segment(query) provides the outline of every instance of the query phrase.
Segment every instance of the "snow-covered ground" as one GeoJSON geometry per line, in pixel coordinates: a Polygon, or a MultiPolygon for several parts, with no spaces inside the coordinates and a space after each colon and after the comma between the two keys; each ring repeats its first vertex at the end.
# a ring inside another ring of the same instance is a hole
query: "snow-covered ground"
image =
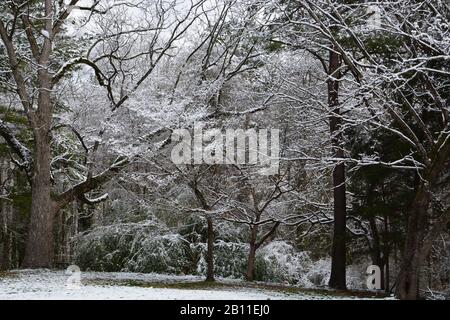
{"type": "Polygon", "coordinates": [[[77,285],[76,273],[74,278],[62,271],[40,270],[19,270],[0,275],[0,300],[21,299],[70,299],[81,300],[116,299],[139,300],[143,299],[150,300],[203,300],[207,299],[226,300],[262,300],[271,299],[275,300],[288,299],[341,299],[350,297],[344,297],[307,293],[291,293],[267,288],[245,288],[239,281],[227,280],[220,280],[228,285],[221,287],[192,289],[192,288],[181,289],[177,288],[161,288],[161,284],[188,283],[200,282],[202,278],[194,276],[173,276],[154,274],[117,273],[81,272],[81,285],[77,285]]]}

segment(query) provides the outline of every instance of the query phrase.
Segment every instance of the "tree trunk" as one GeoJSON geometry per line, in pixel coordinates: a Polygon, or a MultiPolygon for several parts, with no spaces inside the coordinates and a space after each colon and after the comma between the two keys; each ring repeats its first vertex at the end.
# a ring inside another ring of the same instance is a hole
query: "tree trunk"
{"type": "Polygon", "coordinates": [[[253,281],[254,279],[255,260],[256,254],[256,247],[255,243],[250,243],[250,247],[247,264],[246,279],[248,281],[253,281]]]}
{"type": "MultiPolygon", "coordinates": [[[[13,249],[12,242],[13,244],[14,216],[13,207],[11,202],[5,199],[1,199],[0,212],[0,270],[8,270],[12,268],[13,249]]],[[[10,177],[11,172],[10,161],[9,159],[2,159],[0,163],[0,176],[1,192],[4,194],[8,194],[14,186],[14,179],[10,177]]]]}
{"type": "Polygon", "coordinates": [[[245,277],[247,281],[253,281],[254,279],[255,259],[257,247],[256,241],[258,230],[258,225],[253,225],[255,226],[252,226],[249,244],[249,253],[247,263],[247,268],[246,272],[245,277]]]}
{"type": "Polygon", "coordinates": [[[31,202],[30,219],[24,260],[22,266],[26,268],[35,268],[52,267],[53,263],[54,248],[53,229],[54,218],[57,208],[51,198],[51,146],[50,131],[52,120],[52,112],[51,89],[50,76],[47,70],[45,61],[42,61],[42,69],[38,70],[39,85],[38,109],[33,115],[34,153],[32,170],[31,185],[32,193],[31,202]]]}
{"type": "MultiPolygon", "coordinates": [[[[206,282],[210,282],[214,281],[214,229],[213,220],[212,216],[206,214],[207,226],[207,251],[206,255],[207,269],[206,282]]],[[[207,211],[211,210],[211,208],[208,204],[203,194],[197,186],[196,181],[189,183],[199,203],[204,210],[207,211]]]]}
{"type": "Polygon", "coordinates": [[[209,215],[207,218],[207,253],[206,257],[207,265],[207,269],[206,282],[210,282],[214,281],[214,234],[213,221],[212,219],[209,215]]]}
{"type": "MultiPolygon", "coordinates": [[[[4,231],[3,235],[0,235],[0,239],[2,244],[2,254],[0,257],[0,270],[8,270],[11,268],[12,256],[12,240],[11,231],[4,227],[4,231]]],[[[6,216],[7,212],[5,211],[1,213],[3,213],[6,220],[6,216]]],[[[9,221],[5,221],[6,224],[9,221]]]]}
{"type": "Polygon", "coordinates": [[[413,253],[410,250],[409,255],[413,257],[409,262],[402,266],[398,277],[397,282],[395,293],[396,297],[403,300],[415,300],[419,298],[419,272],[418,259],[417,254],[413,253]]]}
{"type": "Polygon", "coordinates": [[[402,261],[399,274],[397,280],[395,294],[398,299],[414,300],[419,298],[419,273],[422,262],[422,243],[424,232],[426,216],[430,200],[430,195],[425,188],[424,183],[421,183],[416,193],[416,195],[412,204],[411,211],[408,222],[408,227],[402,261]]]}
{"type": "Polygon", "coordinates": [[[383,251],[384,273],[385,284],[384,285],[385,291],[386,293],[390,293],[390,273],[389,269],[390,265],[389,259],[390,251],[389,237],[388,239],[389,225],[388,217],[389,216],[385,215],[384,220],[384,225],[383,242],[384,246],[383,251]]]}
{"type": "MultiPolygon", "coordinates": [[[[329,286],[336,289],[346,290],[346,198],[345,175],[345,164],[341,162],[335,166],[333,173],[333,186],[334,208],[334,219],[333,234],[331,274],[329,282],[329,286]]],[[[339,54],[330,50],[329,57],[329,72],[330,78],[328,81],[328,104],[331,112],[330,121],[330,128],[333,150],[333,157],[343,159],[344,155],[342,145],[342,120],[340,114],[338,96],[339,98],[339,85],[340,73],[339,69],[341,64],[339,54]]]]}
{"type": "Polygon", "coordinates": [[[0,250],[1,253],[0,258],[0,270],[9,270],[11,265],[12,249],[11,242],[12,244],[11,231],[7,229],[11,226],[9,225],[7,209],[7,204],[2,203],[2,211],[0,212],[3,219],[1,227],[0,236],[0,244],[2,247],[0,250]]]}
{"type": "Polygon", "coordinates": [[[26,268],[47,268],[52,267],[53,263],[54,246],[53,231],[53,219],[55,215],[54,208],[51,197],[50,157],[50,143],[48,133],[45,129],[37,129],[40,131],[35,136],[35,152],[32,181],[32,192],[30,218],[28,233],[28,237],[25,250],[25,257],[22,266],[26,268]]]}
{"type": "MultiPolygon", "coordinates": [[[[373,241],[371,250],[372,264],[377,265],[380,269],[380,276],[381,288],[379,289],[385,290],[385,282],[384,255],[382,258],[381,241],[379,235],[378,229],[376,225],[376,219],[373,215],[368,218],[373,241]]],[[[369,191],[368,200],[368,204],[369,208],[372,205],[371,201],[371,197],[370,193],[373,193],[372,187],[369,191]]]]}

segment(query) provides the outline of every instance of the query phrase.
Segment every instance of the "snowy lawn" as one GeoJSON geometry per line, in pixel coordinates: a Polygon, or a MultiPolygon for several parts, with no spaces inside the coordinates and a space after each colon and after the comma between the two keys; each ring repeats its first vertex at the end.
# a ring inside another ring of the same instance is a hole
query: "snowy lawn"
{"type": "Polygon", "coordinates": [[[217,283],[209,284],[203,282],[201,277],[193,276],[175,276],[155,274],[85,272],[81,272],[81,286],[68,285],[69,276],[64,271],[42,270],[19,270],[0,274],[0,300],[21,299],[78,299],[95,300],[101,299],[156,300],[244,300],[263,300],[270,299],[275,300],[292,299],[305,300],[328,299],[358,299],[362,297],[334,293],[330,291],[304,290],[293,287],[288,287],[257,283],[251,284],[238,280],[220,279],[217,283]]]}

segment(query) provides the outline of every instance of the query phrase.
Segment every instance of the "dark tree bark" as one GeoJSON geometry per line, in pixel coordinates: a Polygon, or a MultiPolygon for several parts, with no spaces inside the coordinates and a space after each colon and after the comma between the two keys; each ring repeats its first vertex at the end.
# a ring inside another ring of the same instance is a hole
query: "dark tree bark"
{"type": "Polygon", "coordinates": [[[401,299],[408,300],[414,300],[419,298],[419,277],[420,265],[422,264],[421,257],[421,249],[426,217],[426,212],[429,206],[430,196],[421,183],[416,193],[410,213],[408,221],[408,228],[402,262],[400,272],[397,279],[396,292],[396,296],[401,299]]]}
{"type": "Polygon", "coordinates": [[[212,219],[209,215],[207,218],[207,252],[206,257],[207,265],[207,269],[206,282],[210,282],[214,281],[214,249],[213,251],[214,243],[214,230],[213,221],[212,219]]]}
{"type": "MultiPolygon", "coordinates": [[[[215,280],[214,277],[214,228],[213,219],[207,212],[206,216],[207,224],[207,251],[206,255],[207,269],[206,281],[211,282],[215,280]]],[[[211,208],[208,204],[206,198],[198,187],[196,181],[194,181],[189,184],[203,210],[207,211],[206,212],[211,210],[211,208]]]]}
{"type": "Polygon", "coordinates": [[[246,272],[245,277],[247,281],[253,281],[254,279],[255,260],[257,247],[256,241],[258,230],[258,225],[254,225],[251,230],[251,232],[249,244],[249,252],[247,262],[247,268],[246,272]]]}
{"type": "MultiPolygon", "coordinates": [[[[333,232],[331,277],[330,275],[329,286],[336,289],[342,290],[346,290],[346,198],[345,175],[345,164],[341,161],[334,167],[333,174],[334,219],[333,232]]],[[[339,107],[339,81],[341,74],[339,69],[341,65],[341,60],[339,54],[330,50],[329,57],[329,69],[328,90],[328,104],[331,112],[330,121],[330,127],[333,151],[333,156],[340,159],[344,159],[344,152],[342,146],[342,120],[339,107]]]]}
{"type": "Polygon", "coordinates": [[[384,227],[383,242],[384,246],[383,251],[384,273],[384,288],[386,293],[390,293],[391,288],[390,287],[390,273],[389,269],[390,265],[389,258],[391,250],[391,248],[388,235],[389,231],[389,220],[387,215],[385,215],[384,218],[384,227]]]}
{"type": "Polygon", "coordinates": [[[427,211],[430,205],[430,193],[425,191],[426,188],[422,182],[420,187],[417,191],[410,212],[404,250],[399,273],[396,282],[395,294],[397,298],[404,300],[414,300],[420,298],[419,289],[419,279],[421,267],[427,257],[431,252],[433,240],[437,238],[444,230],[450,221],[450,208],[447,208],[440,217],[434,221],[433,226],[430,230],[426,230],[427,211]]]}

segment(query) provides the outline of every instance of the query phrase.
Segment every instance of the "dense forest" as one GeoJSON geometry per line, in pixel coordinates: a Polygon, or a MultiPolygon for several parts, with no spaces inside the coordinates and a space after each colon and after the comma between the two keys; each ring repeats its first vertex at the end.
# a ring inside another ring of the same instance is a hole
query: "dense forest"
{"type": "Polygon", "coordinates": [[[74,264],[87,271],[130,272],[203,276],[206,281],[224,278],[280,283],[308,288],[326,287],[338,290],[366,289],[367,266],[380,267],[379,289],[400,299],[439,298],[450,297],[450,6],[447,0],[362,1],[349,0],[1,0],[0,11],[0,270],[53,268],[62,269],[74,264]],[[228,147],[239,149],[236,156],[223,147],[225,140],[228,147]]]}

